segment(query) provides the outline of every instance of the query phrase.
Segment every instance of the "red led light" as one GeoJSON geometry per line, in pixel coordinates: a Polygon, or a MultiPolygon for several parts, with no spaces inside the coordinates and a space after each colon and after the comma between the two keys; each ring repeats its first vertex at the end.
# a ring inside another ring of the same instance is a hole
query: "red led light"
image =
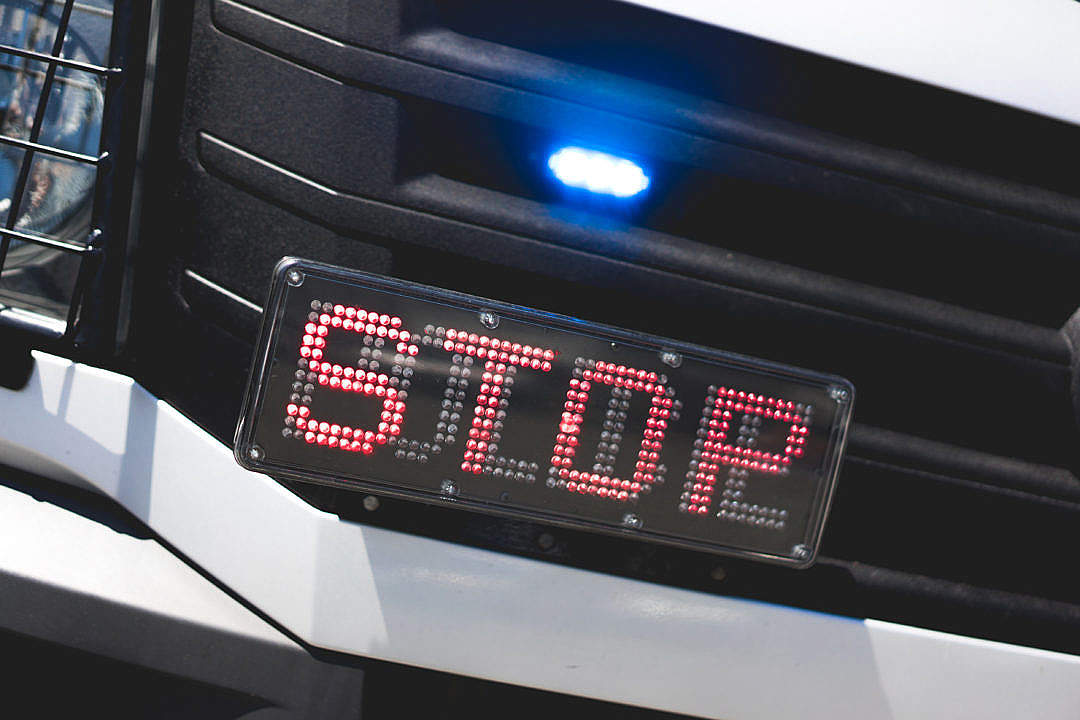
{"type": "MultiPolygon", "coordinates": [[[[386,326],[401,327],[400,318],[372,313],[363,309],[339,304],[333,305],[312,301],[312,308],[322,308],[323,312],[313,315],[312,320],[305,324],[299,348],[299,367],[307,370],[306,378],[311,388],[316,384],[333,390],[390,399],[386,402],[396,403],[390,415],[380,426],[380,432],[376,434],[311,417],[310,400],[311,392],[306,393],[307,402],[297,402],[292,399],[285,405],[286,416],[298,428],[294,433],[287,422],[285,429],[291,436],[308,443],[343,450],[370,454],[373,450],[372,440],[377,444],[383,444],[400,434],[405,412],[406,393],[393,386],[405,383],[399,376],[404,372],[404,361],[391,364],[392,374],[371,372],[363,367],[344,366],[323,360],[323,352],[330,329],[347,331],[377,338],[372,344],[380,347],[388,333],[386,326]],[[379,320],[379,325],[362,322],[367,318],[379,320]],[[357,441],[349,441],[350,433],[357,441]]],[[[398,357],[415,357],[418,348],[404,340],[398,343],[398,357]]],[[[401,338],[403,334],[394,329],[395,336],[401,338]]]]}
{"type": "Polygon", "coordinates": [[[518,366],[549,373],[552,363],[524,357],[526,347],[529,355],[554,359],[558,354],[556,350],[522,345],[511,341],[450,328],[445,331],[446,340],[442,345],[443,349],[470,361],[474,358],[484,363],[481,381],[474,403],[472,426],[463,456],[462,470],[475,475],[485,475],[528,483],[534,482],[540,467],[537,463],[508,457],[498,453],[498,449],[518,366]],[[514,354],[508,356],[496,349],[514,349],[514,354]]]}
{"type": "Polygon", "coordinates": [[[575,367],[569,384],[547,483],[549,487],[562,487],[570,491],[620,501],[634,501],[665,480],[666,467],[659,463],[667,420],[678,417],[678,406],[673,390],[665,385],[666,379],[655,373],[609,362],[578,357],[575,361],[575,367]],[[594,383],[611,387],[611,400],[605,414],[602,435],[596,451],[594,469],[590,471],[573,470],[585,409],[594,383]],[[614,463],[620,449],[627,423],[631,397],[635,392],[648,394],[650,398],[647,423],[652,422],[652,429],[647,425],[640,442],[633,480],[622,479],[614,475],[614,463]],[[642,377],[640,388],[636,379],[642,377]],[[660,429],[656,429],[657,423],[663,423],[660,429]]]}
{"type": "Polygon", "coordinates": [[[710,433],[706,441],[708,456],[726,465],[735,465],[764,473],[782,473],[793,457],[802,456],[801,446],[809,432],[811,410],[791,401],[723,387],[709,387],[706,411],[711,404],[710,433]],[[755,439],[763,419],[791,423],[785,446],[778,450],[763,450],[756,448],[755,439]],[[737,441],[729,442],[728,433],[733,424],[731,420],[737,414],[741,414],[737,441]],[[713,423],[722,423],[714,427],[713,423]]]}
{"type": "Polygon", "coordinates": [[[789,444],[782,452],[763,450],[756,446],[765,421],[791,423],[787,443],[807,436],[812,408],[782,399],[724,387],[709,386],[707,393],[698,435],[679,506],[680,511],[701,516],[707,514],[714,505],[720,507],[716,515],[720,519],[771,529],[784,530],[787,516],[787,510],[748,502],[745,493],[749,473],[786,474],[795,448],[789,444]],[[721,465],[728,468],[723,489],[719,493],[717,487],[721,465]]]}

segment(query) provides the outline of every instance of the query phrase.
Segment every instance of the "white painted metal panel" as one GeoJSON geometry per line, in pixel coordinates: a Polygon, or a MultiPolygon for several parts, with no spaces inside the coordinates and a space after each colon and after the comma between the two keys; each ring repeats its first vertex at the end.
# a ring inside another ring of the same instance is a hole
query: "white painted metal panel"
{"type": "MultiPolygon", "coordinates": [[[[95,521],[0,485],[0,569],[3,573],[30,578],[54,588],[182,621],[187,624],[230,635],[239,635],[264,643],[299,649],[293,642],[233,599],[154,540],[127,535],[95,521]]],[[[0,614],[5,618],[14,613],[36,610],[13,608],[0,598],[0,614]]],[[[85,618],[73,609],[71,622],[86,622],[85,618]]]]}
{"type": "Polygon", "coordinates": [[[1080,2],[1069,0],[863,0],[625,0],[629,2],[824,55],[1074,123],[1080,123],[1080,2]]]}

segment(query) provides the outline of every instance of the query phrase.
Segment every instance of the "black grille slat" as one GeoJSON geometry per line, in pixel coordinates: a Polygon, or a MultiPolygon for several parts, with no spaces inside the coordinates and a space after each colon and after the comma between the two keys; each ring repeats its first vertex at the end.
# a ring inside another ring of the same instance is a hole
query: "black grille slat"
{"type": "MultiPolygon", "coordinates": [[[[216,0],[214,17],[222,31],[304,66],[271,62],[262,54],[222,44],[220,62],[204,72],[244,75],[243,82],[268,94],[285,85],[296,114],[312,118],[304,127],[335,127],[333,138],[304,148],[284,146],[278,141],[299,118],[266,115],[256,126],[246,123],[245,97],[231,92],[225,83],[210,83],[220,127],[232,131],[224,139],[342,191],[410,205],[407,185],[386,183],[392,160],[372,153],[365,145],[341,146],[336,143],[350,137],[363,144],[369,131],[401,134],[411,118],[386,118],[381,101],[413,96],[467,109],[477,118],[495,114],[511,122],[554,127],[571,137],[601,133],[627,139],[629,149],[675,162],[698,154],[699,164],[721,169],[754,183],[770,177],[780,184],[827,186],[829,195],[841,203],[884,204],[879,222],[897,222],[892,213],[916,205],[950,222],[950,231],[968,223],[982,233],[995,226],[1005,235],[995,259],[997,271],[1018,275],[1001,279],[1031,295],[1050,293],[1044,275],[1080,258],[1080,234],[1042,223],[1024,223],[996,208],[992,213],[975,205],[962,205],[920,190],[915,182],[893,177],[894,184],[880,185],[832,167],[792,159],[775,143],[771,152],[733,146],[722,131],[708,125],[695,126],[699,136],[546,95],[528,93],[398,57],[338,43],[258,13],[233,0],[216,0]],[[1043,275],[1034,267],[1021,279],[1018,268],[1032,253],[1046,253],[1043,275]],[[338,159],[364,150],[366,177],[338,159]],[[354,107],[367,102],[370,109],[363,125],[345,121],[354,107]]],[[[928,304],[914,291],[901,300],[872,292],[848,297],[847,304],[890,314],[902,313],[935,318],[926,325],[945,323],[949,335],[997,336],[997,347],[1011,342],[1040,357],[1065,361],[1064,343],[1054,333],[1080,302],[1080,295],[1063,296],[1039,321],[1012,325],[1001,314],[985,313],[967,323],[956,322],[966,316],[951,309],[1001,301],[1000,285],[989,282],[968,305],[961,296],[943,305],[928,304]]],[[[755,283],[770,283],[770,291],[796,268],[752,264],[770,257],[744,251],[755,283]]],[[[789,282],[810,293],[825,282],[837,289],[819,294],[813,302],[828,304],[843,300],[848,291],[833,278],[789,282]]],[[[811,238],[821,245],[820,253],[841,262],[850,253],[824,233],[811,238]]],[[[436,135],[430,149],[401,147],[399,163],[408,168],[409,153],[435,153],[436,135]]],[[[669,107],[671,117],[703,116],[691,107],[669,107]]],[[[434,199],[445,205],[463,200],[463,195],[449,193],[434,199]]],[[[783,125],[768,133],[782,143],[790,137],[783,125]]],[[[603,222],[583,215],[578,232],[603,222]]],[[[423,166],[413,171],[430,183],[433,169],[423,166]]],[[[910,276],[895,277],[892,289],[904,290],[910,276]]],[[[730,118],[713,112],[711,122],[726,127],[730,118]]],[[[868,164],[875,156],[862,149],[852,153],[868,164]]],[[[519,198],[506,196],[488,207],[496,209],[519,198]]],[[[910,241],[915,244],[921,220],[913,228],[910,241]]],[[[939,168],[926,168],[928,177],[939,177],[939,168]]],[[[978,258],[980,269],[989,264],[990,256],[978,258]]],[[[993,201],[1000,200],[1000,188],[994,188],[993,201]]],[[[413,138],[401,137],[396,140],[401,146],[413,138]]],[[[816,137],[801,140],[814,147],[816,137]]],[[[1047,207],[1063,206],[1047,198],[1047,207]]],[[[663,246],[668,236],[660,236],[657,244],[663,246]]],[[[904,167],[919,163],[914,157],[904,167]]],[[[716,244],[726,245],[722,234],[716,244]]]]}

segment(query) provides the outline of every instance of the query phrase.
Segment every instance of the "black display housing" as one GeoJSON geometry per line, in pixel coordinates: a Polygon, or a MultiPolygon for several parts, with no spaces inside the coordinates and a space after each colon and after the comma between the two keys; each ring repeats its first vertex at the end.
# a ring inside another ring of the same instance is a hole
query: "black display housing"
{"type": "Polygon", "coordinates": [[[854,388],[845,380],[706,348],[447,291],[287,257],[276,268],[235,447],[237,460],[247,468],[281,476],[447,504],[804,567],[815,558],[836,478],[854,400],[854,388]],[[383,322],[365,320],[367,332],[351,329],[358,309],[380,313],[383,322]],[[355,374],[367,374],[366,390],[353,390],[355,374]]]}

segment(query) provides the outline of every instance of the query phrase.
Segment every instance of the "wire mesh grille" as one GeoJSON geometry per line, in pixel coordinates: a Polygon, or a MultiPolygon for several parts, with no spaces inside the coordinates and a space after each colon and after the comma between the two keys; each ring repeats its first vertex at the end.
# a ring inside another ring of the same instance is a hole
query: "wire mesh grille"
{"type": "Polygon", "coordinates": [[[15,325],[55,337],[70,336],[77,324],[84,294],[108,239],[102,223],[107,195],[100,187],[109,181],[112,156],[109,111],[121,73],[113,40],[119,29],[113,0],[0,0],[0,143],[0,324],[15,325]]]}

